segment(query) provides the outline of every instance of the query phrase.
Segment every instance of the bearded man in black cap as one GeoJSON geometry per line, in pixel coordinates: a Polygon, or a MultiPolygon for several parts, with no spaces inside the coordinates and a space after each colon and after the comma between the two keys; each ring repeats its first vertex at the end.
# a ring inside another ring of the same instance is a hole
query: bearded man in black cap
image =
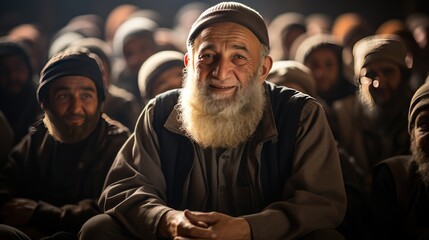
{"type": "Polygon", "coordinates": [[[101,112],[105,95],[99,59],[86,49],[74,48],[57,54],[51,58],[42,71],[36,97],[45,113],[44,119],[35,124],[19,144],[12,150],[10,158],[1,171],[0,182],[0,194],[1,220],[4,225],[0,226],[0,239],[38,239],[42,237],[49,239],[77,239],[77,233],[85,221],[100,212],[97,204],[107,172],[120,148],[129,136],[128,129],[110,119],[101,112]]]}
{"type": "Polygon", "coordinates": [[[429,223],[428,219],[429,211],[429,83],[426,83],[417,90],[412,98],[408,113],[408,130],[411,142],[411,155],[402,155],[393,157],[383,161],[376,165],[373,172],[373,179],[370,198],[374,227],[372,231],[374,234],[374,239],[429,239],[429,223]]]}
{"type": "Polygon", "coordinates": [[[280,87],[265,81],[272,65],[267,29],[263,19],[256,11],[245,5],[233,2],[222,2],[208,9],[197,19],[189,33],[185,58],[186,76],[184,87],[164,93],[151,100],[142,112],[133,135],[120,151],[107,177],[104,191],[98,205],[107,213],[92,217],[83,227],[80,233],[80,239],[157,239],[162,238],[191,239],[293,239],[311,236],[329,239],[342,238],[334,229],[339,225],[344,216],[346,205],[346,199],[337,148],[321,105],[309,96],[285,87],[280,87]]]}

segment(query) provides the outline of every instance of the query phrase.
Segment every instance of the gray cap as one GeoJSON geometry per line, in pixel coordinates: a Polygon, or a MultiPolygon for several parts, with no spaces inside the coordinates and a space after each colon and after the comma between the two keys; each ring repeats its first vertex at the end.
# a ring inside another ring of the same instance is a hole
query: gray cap
{"type": "Polygon", "coordinates": [[[208,26],[212,24],[223,22],[231,22],[239,24],[249,29],[259,40],[264,45],[269,48],[269,39],[268,34],[267,27],[262,17],[258,12],[251,8],[243,4],[236,2],[222,2],[218,4],[209,8],[201,14],[192,26],[188,36],[187,45],[191,45],[200,32],[208,26]]]}
{"type": "Polygon", "coordinates": [[[355,79],[357,80],[360,76],[361,69],[373,61],[384,60],[388,60],[393,62],[397,64],[404,69],[408,69],[406,62],[405,62],[407,51],[406,47],[402,41],[397,36],[391,35],[386,35],[373,35],[362,39],[357,42],[354,46],[353,50],[355,79]]]}

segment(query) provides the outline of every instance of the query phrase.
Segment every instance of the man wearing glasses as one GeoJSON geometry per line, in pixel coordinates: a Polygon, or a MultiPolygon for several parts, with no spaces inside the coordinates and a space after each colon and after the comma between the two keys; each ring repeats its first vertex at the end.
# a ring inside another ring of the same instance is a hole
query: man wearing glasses
{"type": "Polygon", "coordinates": [[[367,188],[371,180],[372,167],[378,162],[392,156],[402,154],[408,154],[410,145],[407,130],[407,111],[412,94],[409,85],[410,69],[407,64],[406,47],[398,38],[392,35],[373,35],[365,38],[356,43],[353,50],[354,60],[355,80],[359,87],[359,91],[353,96],[336,102],[333,106],[335,114],[338,119],[338,141],[355,159],[357,163],[367,176],[367,188]]]}

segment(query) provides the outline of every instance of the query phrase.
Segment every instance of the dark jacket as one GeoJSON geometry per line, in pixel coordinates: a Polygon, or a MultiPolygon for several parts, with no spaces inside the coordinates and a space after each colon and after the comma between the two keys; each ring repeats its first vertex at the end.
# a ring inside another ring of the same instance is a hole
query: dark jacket
{"type": "Polygon", "coordinates": [[[429,239],[429,193],[428,188],[424,185],[420,176],[416,171],[418,166],[412,156],[405,155],[391,158],[381,162],[375,166],[374,170],[372,188],[370,198],[371,209],[373,214],[371,218],[374,222],[374,239],[429,239]]]}
{"type": "Polygon", "coordinates": [[[23,139],[12,151],[9,160],[1,171],[0,180],[0,205],[13,198],[25,198],[35,200],[38,204],[29,222],[28,226],[36,229],[43,234],[49,235],[58,231],[65,231],[77,233],[82,225],[86,220],[100,212],[96,203],[101,193],[105,177],[117,153],[129,135],[129,131],[124,127],[104,116],[103,116],[95,130],[84,140],[75,144],[66,144],[56,141],[48,132],[42,121],[35,124],[23,139]]]}

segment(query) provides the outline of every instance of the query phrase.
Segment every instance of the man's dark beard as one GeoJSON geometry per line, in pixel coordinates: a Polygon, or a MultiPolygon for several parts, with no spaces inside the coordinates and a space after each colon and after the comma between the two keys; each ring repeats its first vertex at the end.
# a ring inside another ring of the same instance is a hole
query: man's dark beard
{"type": "Polygon", "coordinates": [[[421,177],[422,181],[427,188],[429,185],[429,157],[421,148],[417,147],[415,141],[411,141],[411,152],[413,157],[417,164],[418,168],[417,167],[417,172],[421,177]]]}
{"type": "Polygon", "coordinates": [[[381,104],[377,104],[371,99],[370,95],[362,93],[362,90],[359,91],[361,104],[362,104],[364,117],[367,122],[369,126],[373,126],[381,130],[387,130],[387,131],[398,124],[398,119],[406,121],[407,119],[407,112],[409,104],[411,98],[410,93],[408,88],[400,86],[397,91],[393,95],[393,99],[389,102],[382,105],[381,104]]]}
{"type": "Polygon", "coordinates": [[[85,119],[83,124],[79,126],[71,126],[65,125],[63,120],[59,118],[56,114],[46,110],[46,113],[43,121],[44,121],[45,125],[48,129],[49,133],[57,140],[61,142],[68,143],[75,143],[83,140],[90,135],[90,133],[94,130],[100,119],[101,115],[101,110],[99,106],[94,115],[85,115],[85,119]]]}

